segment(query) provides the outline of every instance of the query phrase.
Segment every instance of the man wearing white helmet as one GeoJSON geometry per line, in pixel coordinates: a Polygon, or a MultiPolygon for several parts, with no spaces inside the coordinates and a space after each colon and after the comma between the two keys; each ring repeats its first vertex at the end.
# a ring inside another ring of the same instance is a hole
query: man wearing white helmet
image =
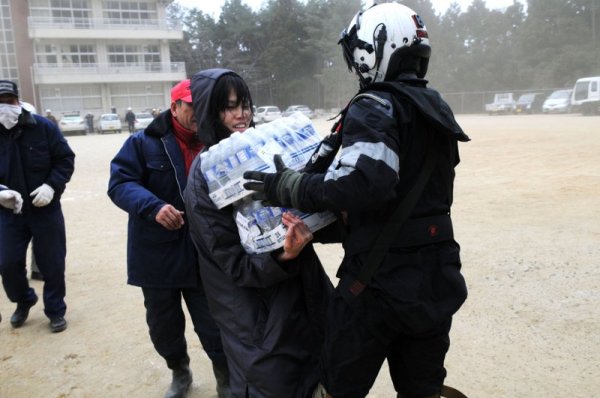
{"type": "Polygon", "coordinates": [[[258,191],[255,195],[277,206],[292,207],[308,212],[327,210],[336,211],[344,222],[345,235],[341,238],[346,253],[337,274],[340,280],[328,308],[328,324],[322,356],[321,386],[315,392],[315,397],[355,398],[367,396],[383,363],[387,359],[392,380],[399,397],[413,398],[438,397],[453,389],[442,387],[446,374],[444,361],[449,345],[449,334],[452,317],[466,299],[467,289],[461,273],[460,248],[453,236],[450,210],[453,199],[454,168],[459,163],[458,142],[469,140],[455,120],[451,110],[436,91],[428,88],[425,80],[431,49],[425,23],[412,9],[396,3],[383,3],[357,13],[339,41],[348,67],[358,75],[361,89],[342,112],[330,135],[326,137],[303,172],[296,172],[286,168],[278,158],[277,173],[246,172],[245,177],[251,180],[244,187],[258,191]]]}
{"type": "Polygon", "coordinates": [[[52,113],[50,109],[46,109],[46,118],[51,121],[56,125],[58,125],[58,122],[56,118],[52,113]]]}

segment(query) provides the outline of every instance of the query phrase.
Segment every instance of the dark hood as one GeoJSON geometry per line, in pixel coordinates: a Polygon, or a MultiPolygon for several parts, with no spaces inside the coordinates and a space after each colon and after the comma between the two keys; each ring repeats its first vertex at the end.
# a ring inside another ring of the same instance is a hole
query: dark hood
{"type": "Polygon", "coordinates": [[[159,138],[168,134],[172,131],[173,127],[172,117],[171,110],[167,109],[159,114],[148,126],[145,130],[145,133],[151,136],[159,138]]]}
{"type": "Polygon", "coordinates": [[[214,121],[210,119],[209,110],[214,87],[218,79],[225,74],[232,74],[237,75],[236,73],[228,69],[214,68],[216,69],[209,69],[198,72],[192,76],[190,87],[192,95],[193,107],[198,127],[198,136],[201,141],[207,148],[219,142],[214,125],[214,121]]]}
{"type": "Polygon", "coordinates": [[[453,113],[450,107],[441,97],[437,91],[427,88],[425,80],[408,81],[389,81],[370,84],[366,90],[371,90],[392,91],[414,104],[431,124],[435,126],[435,130],[463,142],[470,141],[470,139],[463,131],[456,121],[453,113]]]}
{"type": "Polygon", "coordinates": [[[31,128],[29,127],[34,127],[37,123],[32,113],[28,111],[24,108],[22,106],[22,111],[20,115],[19,116],[17,126],[26,127],[31,128]]]}

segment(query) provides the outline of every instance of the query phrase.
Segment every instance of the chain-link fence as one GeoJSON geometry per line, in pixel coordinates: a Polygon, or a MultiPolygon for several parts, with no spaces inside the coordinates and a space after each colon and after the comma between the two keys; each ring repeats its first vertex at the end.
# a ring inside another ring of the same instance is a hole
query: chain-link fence
{"type": "Polygon", "coordinates": [[[512,92],[514,100],[517,101],[520,95],[528,93],[542,93],[543,97],[545,98],[551,94],[554,90],[571,89],[572,87],[567,88],[549,88],[537,89],[517,90],[495,91],[465,92],[441,93],[443,98],[447,101],[455,114],[470,114],[485,113],[485,104],[493,103],[495,93],[508,92],[512,92]]]}

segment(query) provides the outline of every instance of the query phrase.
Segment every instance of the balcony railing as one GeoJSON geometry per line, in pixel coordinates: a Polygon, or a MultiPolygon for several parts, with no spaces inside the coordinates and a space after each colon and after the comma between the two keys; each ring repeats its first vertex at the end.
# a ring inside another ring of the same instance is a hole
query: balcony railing
{"type": "Polygon", "coordinates": [[[65,64],[41,63],[34,64],[33,69],[35,74],[52,75],[77,75],[100,74],[127,74],[150,73],[172,73],[185,72],[185,62],[177,62],[165,63],[153,62],[151,63],[141,63],[137,64],[125,63],[106,63],[102,64],[98,63],[80,64],[65,64]]]}
{"type": "Polygon", "coordinates": [[[55,29],[112,29],[147,30],[155,30],[182,31],[182,24],[178,21],[156,20],[124,19],[114,19],[102,18],[98,19],[92,18],[50,17],[37,17],[29,16],[28,21],[30,28],[55,29]]]}

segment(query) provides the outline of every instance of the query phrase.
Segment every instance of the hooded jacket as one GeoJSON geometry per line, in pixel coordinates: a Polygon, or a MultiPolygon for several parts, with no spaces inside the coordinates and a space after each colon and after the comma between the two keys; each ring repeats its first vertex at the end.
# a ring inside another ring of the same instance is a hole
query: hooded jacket
{"type": "Polygon", "coordinates": [[[370,291],[378,297],[370,304],[365,297],[360,304],[365,304],[365,318],[374,317],[371,308],[377,308],[386,318],[384,327],[374,323],[374,334],[396,323],[396,332],[424,332],[445,323],[466,299],[466,286],[460,272],[459,246],[454,242],[451,230],[450,214],[453,198],[454,169],[460,161],[457,142],[469,140],[455,120],[450,108],[436,91],[426,87],[426,80],[407,77],[402,80],[371,84],[351,101],[344,116],[341,131],[340,155],[326,173],[308,173],[302,178],[298,202],[302,211],[320,211],[327,210],[347,213],[346,234],[343,239],[345,257],[337,273],[343,283],[359,276],[380,233],[403,199],[416,183],[429,152],[436,158],[433,170],[403,229],[394,237],[388,250],[369,283],[370,291]],[[434,264],[442,272],[429,274],[423,263],[434,264]],[[437,230],[439,220],[447,220],[444,234],[437,230]],[[436,248],[435,255],[422,255],[423,248],[436,248]]]}
{"type": "Polygon", "coordinates": [[[23,109],[16,125],[10,131],[0,124],[0,184],[20,193],[23,199],[23,214],[49,212],[60,208],[60,199],[74,171],[74,161],[75,155],[57,126],[48,120],[38,115],[33,114],[23,109]],[[53,188],[55,192],[52,200],[48,205],[41,207],[33,207],[30,193],[44,183],[53,188]]]}
{"type": "Polygon", "coordinates": [[[117,206],[128,213],[128,234],[127,251],[128,283],[137,286],[153,288],[182,288],[198,286],[199,280],[196,254],[189,236],[188,223],[184,214],[184,226],[177,230],[167,230],[155,220],[157,212],[166,204],[170,204],[179,210],[184,211],[183,192],[187,183],[183,156],[174,136],[171,111],[167,110],[154,119],[144,131],[135,133],[129,137],[111,162],[108,195],[117,206]]]}
{"type": "MultiPolygon", "coordinates": [[[[207,184],[201,172],[201,156],[193,162],[184,195],[192,239],[198,250],[201,276],[207,295],[211,313],[219,326],[231,374],[230,383],[234,397],[308,397],[318,381],[318,366],[325,306],[332,287],[311,245],[307,246],[297,259],[280,263],[270,253],[247,254],[241,245],[231,205],[218,210],[209,198],[207,184]]],[[[191,80],[193,104],[199,126],[199,138],[209,146],[219,142],[208,116],[209,103],[216,80],[224,74],[233,72],[221,68],[196,73],[191,80]]]]}

